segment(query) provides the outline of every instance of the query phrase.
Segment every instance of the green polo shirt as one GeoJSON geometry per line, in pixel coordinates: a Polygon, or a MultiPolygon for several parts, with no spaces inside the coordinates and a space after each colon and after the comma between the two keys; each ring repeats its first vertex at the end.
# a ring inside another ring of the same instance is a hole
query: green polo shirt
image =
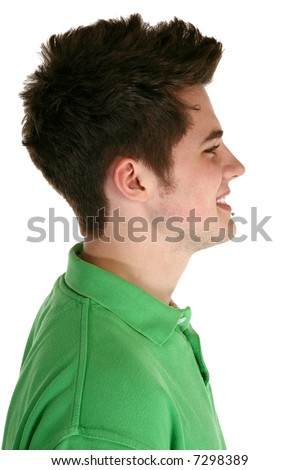
{"type": "Polygon", "coordinates": [[[36,317],[26,345],[19,378],[8,411],[2,449],[130,449],[139,450],[194,449],[226,449],[216,413],[207,369],[202,356],[199,337],[190,324],[191,308],[177,309],[162,302],[135,285],[112,273],[81,260],[77,255],[84,247],[80,242],[70,250],[67,272],[58,278],[51,292],[42,305],[36,317]]]}

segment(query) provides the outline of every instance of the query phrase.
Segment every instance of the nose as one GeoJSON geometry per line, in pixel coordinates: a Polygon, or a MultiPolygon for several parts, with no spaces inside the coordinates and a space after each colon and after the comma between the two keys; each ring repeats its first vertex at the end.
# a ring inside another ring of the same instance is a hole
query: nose
{"type": "Polygon", "coordinates": [[[245,168],[243,164],[232,154],[228,148],[224,146],[225,148],[224,162],[223,173],[223,178],[229,181],[230,180],[239,176],[243,175],[245,172],[245,168]]]}

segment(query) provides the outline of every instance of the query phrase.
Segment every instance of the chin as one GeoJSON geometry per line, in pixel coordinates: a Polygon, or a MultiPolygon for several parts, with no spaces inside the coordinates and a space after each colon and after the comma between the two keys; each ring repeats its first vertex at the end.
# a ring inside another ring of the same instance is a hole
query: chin
{"type": "Polygon", "coordinates": [[[234,223],[230,217],[228,220],[221,222],[216,232],[211,234],[211,246],[213,246],[226,242],[230,241],[235,236],[236,232],[236,227],[234,223]]]}
{"type": "Polygon", "coordinates": [[[230,240],[235,237],[236,231],[237,231],[236,226],[232,219],[231,218],[228,222],[228,230],[229,238],[230,240]]]}

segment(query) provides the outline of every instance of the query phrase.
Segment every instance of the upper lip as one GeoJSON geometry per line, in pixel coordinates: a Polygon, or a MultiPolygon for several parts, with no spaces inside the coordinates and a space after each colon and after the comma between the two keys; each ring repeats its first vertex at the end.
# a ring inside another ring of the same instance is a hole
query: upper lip
{"type": "Polygon", "coordinates": [[[221,195],[217,196],[216,200],[217,198],[217,200],[222,198],[230,194],[230,191],[227,192],[221,195]]]}

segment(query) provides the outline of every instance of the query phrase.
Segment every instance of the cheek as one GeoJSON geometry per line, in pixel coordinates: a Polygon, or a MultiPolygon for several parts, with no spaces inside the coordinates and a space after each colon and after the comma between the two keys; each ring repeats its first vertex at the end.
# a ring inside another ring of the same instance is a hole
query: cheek
{"type": "Polygon", "coordinates": [[[159,203],[161,211],[165,214],[174,214],[186,217],[191,209],[195,209],[197,214],[201,216],[211,215],[217,210],[216,201],[216,197],[218,193],[222,179],[222,174],[220,168],[212,161],[205,161],[194,165],[177,167],[174,175],[176,183],[176,188],[173,193],[160,199],[159,203]]]}
{"type": "Polygon", "coordinates": [[[206,207],[211,207],[212,202],[214,203],[219,192],[222,180],[222,174],[220,170],[214,166],[213,167],[209,166],[201,170],[201,173],[198,173],[198,177],[193,176],[190,181],[186,188],[187,193],[201,203],[202,202],[206,207]]]}

